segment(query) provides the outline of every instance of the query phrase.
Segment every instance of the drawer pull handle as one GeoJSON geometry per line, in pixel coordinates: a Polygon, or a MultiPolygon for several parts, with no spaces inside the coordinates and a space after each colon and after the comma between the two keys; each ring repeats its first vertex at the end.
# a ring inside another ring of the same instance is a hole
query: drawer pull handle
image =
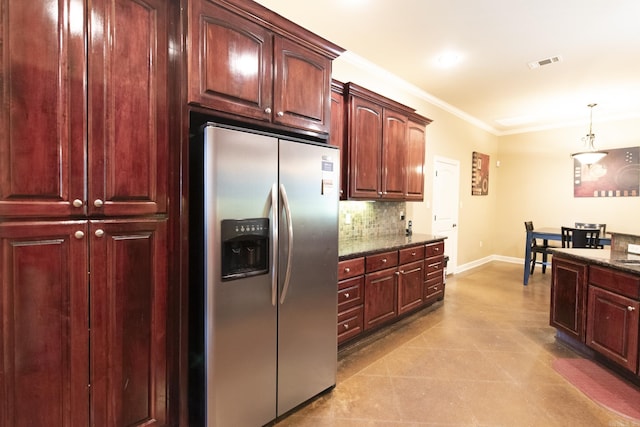
{"type": "Polygon", "coordinates": [[[416,256],[416,252],[412,252],[411,254],[412,256],[416,256]]]}
{"type": "Polygon", "coordinates": [[[381,262],[383,263],[383,264],[387,262],[387,259],[385,258],[383,259],[382,260],[381,262]]]}
{"type": "Polygon", "coordinates": [[[347,267],[344,269],[345,273],[349,273],[351,271],[349,267],[347,267]]]}
{"type": "Polygon", "coordinates": [[[345,293],[344,295],[346,300],[347,299],[351,296],[350,295],[349,293],[345,293]]]}
{"type": "Polygon", "coordinates": [[[349,325],[348,324],[344,324],[343,326],[346,331],[349,327],[349,325]]]}
{"type": "Polygon", "coordinates": [[[630,313],[631,312],[635,311],[635,307],[631,306],[628,306],[627,309],[630,313]]]}

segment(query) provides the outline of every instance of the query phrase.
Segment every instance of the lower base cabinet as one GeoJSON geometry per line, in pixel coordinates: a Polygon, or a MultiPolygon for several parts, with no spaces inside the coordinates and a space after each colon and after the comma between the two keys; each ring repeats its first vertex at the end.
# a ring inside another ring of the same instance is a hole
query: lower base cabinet
{"type": "Polygon", "coordinates": [[[49,222],[0,222],[0,295],[0,308],[2,327],[0,374],[0,426],[58,425],[79,426],[166,425],[166,299],[167,287],[166,220],[144,220],[67,221],[49,222]]]}
{"type": "Polygon", "coordinates": [[[605,268],[590,266],[587,304],[586,344],[593,349],[610,360],[634,373],[638,374],[639,332],[640,310],[640,278],[605,268]]]}
{"type": "Polygon", "coordinates": [[[440,241],[432,244],[411,246],[398,250],[384,252],[340,261],[338,267],[338,320],[337,329],[339,345],[356,338],[364,331],[370,331],[391,323],[400,317],[443,298],[444,294],[444,243],[440,241]]]}
{"type": "Polygon", "coordinates": [[[581,346],[586,346],[623,369],[622,372],[631,372],[637,377],[640,373],[639,366],[640,338],[640,276],[603,266],[591,264],[586,261],[568,259],[555,255],[552,262],[552,277],[550,323],[566,336],[572,339],[581,346]]]}

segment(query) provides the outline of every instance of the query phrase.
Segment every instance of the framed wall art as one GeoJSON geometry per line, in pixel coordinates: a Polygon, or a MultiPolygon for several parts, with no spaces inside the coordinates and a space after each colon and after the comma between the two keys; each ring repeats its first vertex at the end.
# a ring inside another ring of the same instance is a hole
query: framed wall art
{"type": "Polygon", "coordinates": [[[472,195],[488,195],[489,175],[489,163],[490,157],[489,155],[477,152],[473,152],[472,157],[472,195]]]}
{"type": "Polygon", "coordinates": [[[574,159],[574,197],[640,197],[640,147],[627,147],[629,148],[609,149],[605,157],[596,163],[589,165],[583,165],[574,159]]]}

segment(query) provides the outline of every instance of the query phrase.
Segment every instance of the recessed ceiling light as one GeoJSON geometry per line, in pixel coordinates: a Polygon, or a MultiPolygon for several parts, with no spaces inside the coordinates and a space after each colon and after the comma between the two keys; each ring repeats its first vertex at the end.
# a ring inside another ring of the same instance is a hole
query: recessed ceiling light
{"type": "Polygon", "coordinates": [[[459,63],[461,59],[459,54],[455,52],[446,52],[437,57],[437,62],[440,67],[447,68],[453,67],[459,63]]]}

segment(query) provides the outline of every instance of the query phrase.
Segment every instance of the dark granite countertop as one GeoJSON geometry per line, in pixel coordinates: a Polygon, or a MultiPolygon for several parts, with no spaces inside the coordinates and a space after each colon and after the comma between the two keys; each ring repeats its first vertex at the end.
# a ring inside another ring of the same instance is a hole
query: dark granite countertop
{"type": "Polygon", "coordinates": [[[599,249],[560,248],[556,249],[552,249],[552,253],[556,256],[566,258],[572,258],[577,260],[589,262],[589,263],[606,267],[614,268],[618,270],[637,275],[640,275],[640,256],[627,253],[623,251],[616,251],[608,249],[599,249]]]}
{"type": "Polygon", "coordinates": [[[443,236],[437,236],[425,234],[413,234],[409,236],[401,235],[397,235],[377,237],[365,237],[353,239],[339,240],[339,259],[342,260],[364,256],[386,251],[395,250],[414,245],[430,243],[438,241],[442,241],[447,237],[443,236]]]}

